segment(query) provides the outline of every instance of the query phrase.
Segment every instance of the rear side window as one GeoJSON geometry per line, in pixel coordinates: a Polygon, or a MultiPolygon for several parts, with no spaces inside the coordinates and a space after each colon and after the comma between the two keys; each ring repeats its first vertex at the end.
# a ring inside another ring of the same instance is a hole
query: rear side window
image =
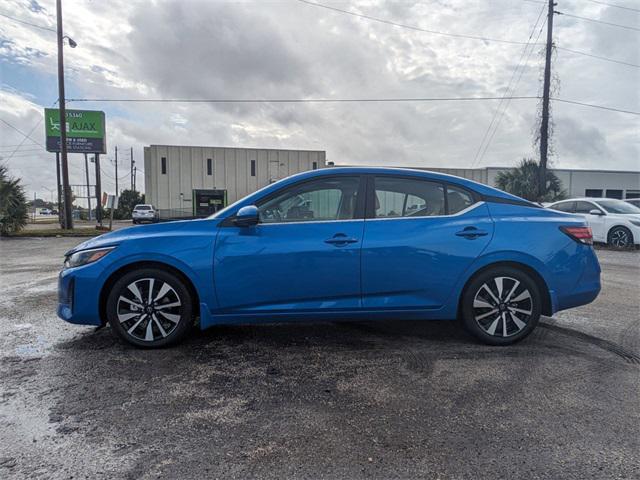
{"type": "Polygon", "coordinates": [[[447,185],[447,214],[452,215],[460,212],[473,205],[475,201],[471,194],[467,191],[455,186],[447,185]]]}
{"type": "Polygon", "coordinates": [[[574,206],[575,202],[562,202],[550,207],[554,210],[565,212],[570,212],[570,213],[574,211],[574,206]]]}
{"type": "Polygon", "coordinates": [[[444,186],[440,183],[428,181],[396,177],[388,177],[375,177],[375,194],[374,218],[419,217],[445,215],[445,199],[444,186]]]}

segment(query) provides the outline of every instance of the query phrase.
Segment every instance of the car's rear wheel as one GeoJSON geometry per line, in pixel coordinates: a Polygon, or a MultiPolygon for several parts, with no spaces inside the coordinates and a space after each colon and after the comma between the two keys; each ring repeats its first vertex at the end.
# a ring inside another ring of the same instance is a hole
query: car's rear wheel
{"type": "Polygon", "coordinates": [[[535,281],[525,272],[516,268],[504,266],[492,268],[477,275],[468,285],[463,295],[461,307],[464,324],[468,331],[485,343],[493,345],[508,345],[519,341],[528,336],[538,323],[541,312],[541,294],[535,281]]]}
{"type": "Polygon", "coordinates": [[[627,228],[622,226],[618,226],[611,229],[608,235],[608,245],[614,248],[619,249],[626,249],[630,248],[634,245],[634,241],[632,232],[627,228]]]}
{"type": "Polygon", "coordinates": [[[178,342],[186,335],[193,323],[193,311],[190,293],[183,281],[175,275],[162,269],[154,268],[146,268],[127,273],[117,280],[108,296],[106,307],[107,315],[111,327],[119,337],[136,346],[151,348],[166,346],[178,342]]]}

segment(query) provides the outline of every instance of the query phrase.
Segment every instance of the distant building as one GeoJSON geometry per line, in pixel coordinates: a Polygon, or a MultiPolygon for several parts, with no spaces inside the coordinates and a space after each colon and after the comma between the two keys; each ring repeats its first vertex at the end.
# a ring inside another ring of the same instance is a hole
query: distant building
{"type": "MultiPolygon", "coordinates": [[[[640,171],[591,170],[573,169],[551,169],[561,181],[569,197],[602,197],[622,199],[627,198],[640,198],[640,171]]],[[[507,167],[488,167],[472,169],[440,168],[435,167],[423,169],[459,176],[492,186],[496,186],[496,178],[499,172],[511,170],[507,167]]]]}
{"type": "Polygon", "coordinates": [[[325,168],[326,154],[322,151],[261,149],[184,146],[152,145],[144,148],[144,174],[146,202],[152,204],[159,210],[161,218],[192,217],[201,217],[206,216],[243,197],[271,183],[296,173],[314,169],[325,168]]]}
{"type": "MultiPolygon", "coordinates": [[[[325,151],[235,148],[191,146],[152,145],[144,148],[144,174],[146,202],[152,204],[159,210],[161,218],[194,217],[206,216],[243,197],[271,183],[291,175],[305,171],[333,166],[331,161],[327,166],[325,151]]],[[[552,169],[562,182],[564,188],[570,197],[640,198],[640,171],[552,169]]],[[[511,170],[507,167],[487,167],[471,169],[431,167],[406,167],[445,173],[466,178],[495,187],[498,172],[511,170]]]]}

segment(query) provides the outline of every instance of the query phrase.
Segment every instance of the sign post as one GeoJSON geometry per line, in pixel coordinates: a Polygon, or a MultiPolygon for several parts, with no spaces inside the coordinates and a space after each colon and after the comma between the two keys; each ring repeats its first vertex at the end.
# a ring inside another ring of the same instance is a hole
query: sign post
{"type": "MultiPolygon", "coordinates": [[[[96,157],[96,186],[99,193],[100,187],[98,154],[106,153],[105,118],[104,112],[98,111],[63,109],[64,117],[61,122],[60,110],[46,108],[45,117],[46,148],[48,152],[55,152],[58,157],[62,150],[62,144],[64,140],[66,148],[62,156],[66,158],[65,153],[93,153],[96,157]],[[65,130],[61,133],[61,123],[65,130]]],[[[65,213],[71,211],[70,201],[71,197],[70,193],[63,192],[65,213]]],[[[65,229],[71,227],[65,220],[65,229]]],[[[101,225],[101,215],[97,219],[101,225]]],[[[62,205],[58,205],[61,211],[62,205]]],[[[65,163],[63,158],[63,169],[65,163]]],[[[67,215],[61,217],[66,219],[67,215]]],[[[63,186],[65,182],[63,177],[63,186]]]]}

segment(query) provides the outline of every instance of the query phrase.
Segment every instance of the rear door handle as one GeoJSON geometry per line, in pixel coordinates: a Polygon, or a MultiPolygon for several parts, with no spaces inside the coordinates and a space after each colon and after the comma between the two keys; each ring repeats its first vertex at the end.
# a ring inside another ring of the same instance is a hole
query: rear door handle
{"type": "Polygon", "coordinates": [[[359,241],[355,238],[347,237],[345,234],[339,233],[330,238],[325,240],[325,243],[331,244],[337,246],[342,246],[353,243],[357,243],[359,241]]]}
{"type": "Polygon", "coordinates": [[[455,235],[469,239],[475,239],[479,237],[488,235],[488,231],[478,229],[472,226],[468,226],[470,227],[466,227],[461,231],[456,232],[455,235]]]}

